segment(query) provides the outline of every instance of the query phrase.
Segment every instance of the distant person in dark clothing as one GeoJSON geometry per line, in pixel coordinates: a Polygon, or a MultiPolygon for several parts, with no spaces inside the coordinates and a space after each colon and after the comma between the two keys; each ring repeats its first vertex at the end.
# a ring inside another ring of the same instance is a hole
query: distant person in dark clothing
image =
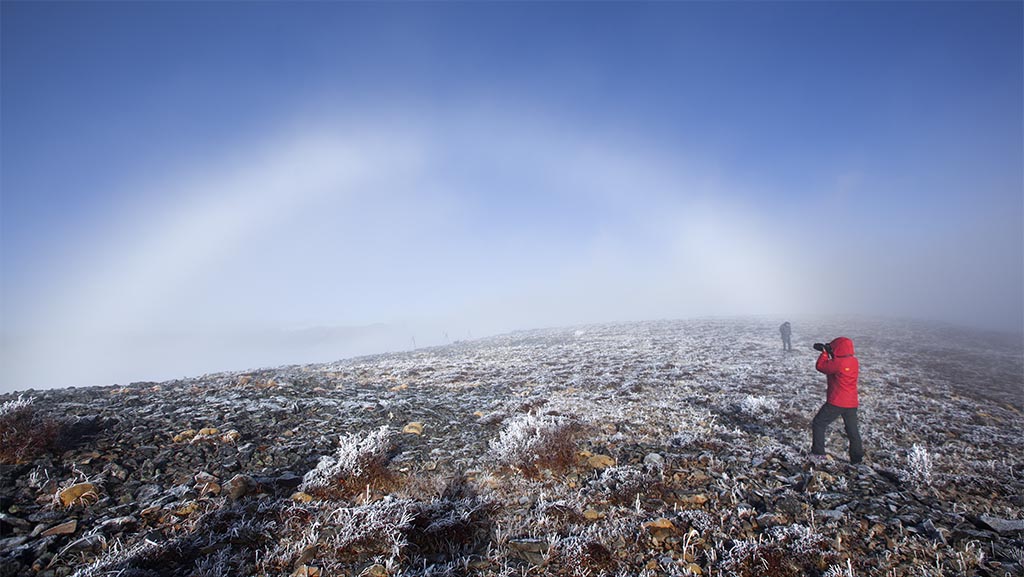
{"type": "Polygon", "coordinates": [[[780,331],[783,343],[783,347],[784,351],[792,351],[791,340],[791,324],[787,321],[780,326],[780,331]]]}
{"type": "Polygon", "coordinates": [[[812,421],[812,455],[823,459],[825,455],[824,445],[826,428],[837,418],[842,416],[849,441],[849,456],[851,464],[858,464],[863,460],[864,452],[858,426],[858,389],[859,363],[854,354],[854,346],[851,338],[839,337],[827,344],[815,344],[815,349],[822,351],[816,362],[816,369],[827,376],[827,399],[812,421]]]}

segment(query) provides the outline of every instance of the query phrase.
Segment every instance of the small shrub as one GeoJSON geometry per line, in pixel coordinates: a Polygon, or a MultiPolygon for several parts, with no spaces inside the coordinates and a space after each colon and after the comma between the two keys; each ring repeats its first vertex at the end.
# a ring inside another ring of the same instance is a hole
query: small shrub
{"type": "Polygon", "coordinates": [[[537,525],[559,527],[576,524],[580,524],[584,522],[585,518],[580,507],[581,503],[576,499],[560,499],[553,501],[549,501],[543,498],[538,500],[535,506],[535,512],[538,517],[537,525]]]}
{"type": "Polygon", "coordinates": [[[738,577],[752,577],[764,575],[771,575],[775,577],[797,577],[821,570],[837,560],[838,555],[833,549],[832,543],[826,538],[801,525],[792,525],[784,527],[775,527],[766,532],[765,537],[755,541],[740,541],[735,543],[722,563],[722,568],[738,577]]]}
{"type": "Polygon", "coordinates": [[[681,511],[677,515],[678,519],[684,526],[696,531],[700,534],[705,534],[715,529],[719,526],[719,521],[715,518],[705,511],[698,509],[681,511]]]}
{"type": "Polygon", "coordinates": [[[679,419],[673,427],[673,433],[667,440],[669,445],[676,448],[689,450],[714,449],[718,444],[716,440],[718,427],[717,422],[719,415],[715,414],[704,408],[685,405],[681,407],[673,407],[669,409],[674,418],[679,419]]]}
{"type": "Polygon", "coordinates": [[[161,550],[161,545],[153,541],[143,540],[129,545],[119,542],[115,542],[99,557],[87,565],[77,570],[71,577],[103,577],[109,575],[126,575],[139,572],[133,567],[142,559],[146,559],[157,554],[161,550]]]}
{"type": "Polygon", "coordinates": [[[243,506],[237,505],[216,509],[178,527],[174,537],[156,542],[145,538],[130,545],[116,541],[89,564],[75,572],[71,577],[103,577],[116,575],[120,577],[158,577],[168,575],[188,575],[192,577],[204,577],[210,575],[228,575],[251,574],[246,569],[250,564],[249,552],[268,546],[277,526],[254,502],[243,506]]]}
{"type": "Polygon", "coordinates": [[[586,485],[585,492],[601,499],[621,504],[632,502],[638,494],[646,495],[656,483],[655,479],[650,473],[649,469],[628,465],[608,467],[586,485]]]}
{"type": "Polygon", "coordinates": [[[25,399],[19,395],[17,400],[8,401],[0,405],[0,464],[19,464],[29,462],[38,456],[50,450],[54,445],[61,428],[56,421],[42,417],[34,410],[32,397],[25,399]]]}
{"type": "Polygon", "coordinates": [[[846,564],[837,564],[833,565],[824,573],[823,577],[856,577],[850,559],[847,559],[846,564]]]}
{"type": "Polygon", "coordinates": [[[335,529],[323,538],[324,549],[328,568],[335,563],[347,564],[384,556],[389,564],[397,562],[407,545],[406,533],[414,518],[411,501],[386,498],[358,507],[340,507],[328,512],[323,518],[323,525],[335,529]]]}
{"type": "Polygon", "coordinates": [[[926,448],[918,444],[914,444],[908,456],[907,468],[902,475],[904,481],[915,487],[921,488],[931,486],[933,481],[932,472],[932,464],[931,457],[926,448]]]}
{"type": "Polygon", "coordinates": [[[739,402],[738,407],[741,413],[753,418],[766,418],[774,416],[779,410],[780,407],[778,401],[762,396],[747,395],[739,402]]]}
{"type": "Polygon", "coordinates": [[[575,464],[576,440],[579,430],[577,424],[564,417],[554,416],[539,416],[531,414],[517,417],[506,425],[499,434],[498,438],[490,442],[490,458],[500,466],[513,469],[528,477],[537,478],[543,468],[553,471],[563,471],[575,464]]]}
{"type": "Polygon", "coordinates": [[[556,547],[552,555],[554,564],[559,565],[575,577],[584,577],[609,574],[616,568],[616,560],[611,550],[601,543],[595,540],[579,536],[574,536],[562,540],[556,547]]]}
{"type": "Polygon", "coordinates": [[[492,503],[482,500],[472,492],[463,479],[457,477],[447,485],[440,496],[425,502],[417,502],[411,509],[413,518],[405,532],[412,553],[432,563],[452,562],[477,550],[489,540],[491,525],[490,517],[494,510],[492,503]]]}
{"type": "Polygon", "coordinates": [[[13,412],[32,407],[34,399],[31,397],[27,399],[20,395],[17,399],[5,402],[0,405],[0,417],[1,417],[13,412]]]}
{"type": "Polygon", "coordinates": [[[231,553],[229,549],[222,549],[212,554],[204,557],[197,558],[194,564],[194,569],[193,577],[220,577],[230,573],[231,566],[230,562],[231,553]]]}
{"type": "Polygon", "coordinates": [[[367,489],[385,489],[395,484],[395,475],[388,469],[393,445],[393,433],[384,426],[365,436],[354,434],[343,436],[334,455],[321,457],[317,467],[307,473],[304,477],[301,490],[320,498],[348,498],[367,489]]]}
{"type": "Polygon", "coordinates": [[[411,500],[388,497],[358,506],[341,505],[326,501],[316,501],[306,504],[296,504],[281,512],[273,545],[260,554],[255,566],[258,574],[280,574],[284,571],[291,572],[295,566],[305,563],[320,567],[326,575],[350,575],[357,566],[372,561],[394,566],[399,562],[407,545],[405,533],[413,519],[411,500]]]}
{"type": "MultiPolygon", "coordinates": [[[[461,477],[449,478],[444,484],[439,476],[430,488],[422,488],[422,494],[430,493],[430,498],[422,499],[392,495],[367,503],[352,505],[323,500],[306,503],[292,503],[278,511],[274,545],[259,555],[258,572],[280,574],[302,564],[320,567],[324,575],[357,575],[370,564],[383,564],[390,574],[456,575],[468,557],[486,545],[491,536],[491,516],[494,511],[493,504],[476,496],[461,477]]],[[[410,488],[404,485],[399,493],[408,493],[410,488]]]]}

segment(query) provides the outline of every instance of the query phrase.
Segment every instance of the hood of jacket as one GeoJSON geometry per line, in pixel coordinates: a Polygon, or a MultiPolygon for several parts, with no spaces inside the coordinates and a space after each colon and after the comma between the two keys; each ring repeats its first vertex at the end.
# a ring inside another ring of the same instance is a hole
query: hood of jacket
{"type": "Polygon", "coordinates": [[[839,337],[832,340],[830,344],[833,350],[835,357],[839,357],[854,356],[854,345],[852,340],[846,337],[839,337]]]}

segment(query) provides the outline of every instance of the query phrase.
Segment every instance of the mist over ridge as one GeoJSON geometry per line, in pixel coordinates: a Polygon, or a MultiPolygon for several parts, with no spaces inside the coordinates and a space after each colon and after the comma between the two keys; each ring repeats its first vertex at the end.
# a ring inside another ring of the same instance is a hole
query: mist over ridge
{"type": "MultiPolygon", "coordinates": [[[[740,328],[759,327],[762,344],[777,341],[777,326],[783,318],[775,315],[697,317],[692,319],[635,321],[613,319],[603,322],[528,328],[471,328],[467,325],[381,324],[356,327],[296,327],[285,330],[253,330],[217,333],[186,332],[136,335],[98,342],[81,357],[63,356],[68,365],[46,364],[46,369],[20,375],[22,379],[3,383],[0,393],[25,390],[166,381],[219,373],[238,373],[284,366],[315,365],[384,354],[408,354],[411,358],[418,352],[444,346],[471,347],[481,343],[526,337],[533,334],[585,334],[594,329],[643,333],[658,326],[698,327],[703,325],[740,328]],[[115,358],[104,358],[100,350],[117,350],[115,358]]],[[[909,319],[801,315],[785,318],[794,325],[794,341],[800,352],[811,355],[810,343],[845,335],[870,346],[901,347],[898,338],[918,341],[915,348],[970,356],[974,364],[980,364],[987,351],[997,356],[1024,349],[1024,334],[966,327],[940,322],[909,319]]],[[[1024,388],[1024,365],[990,367],[1024,388]]],[[[28,354],[33,344],[3,343],[11,355],[28,354]]],[[[700,345],[708,350],[722,345],[709,342],[700,345]]],[[[1014,386],[1003,378],[1000,386],[1014,386]]],[[[680,350],[681,356],[695,352],[680,350]]],[[[870,357],[865,362],[878,362],[870,357]]]]}

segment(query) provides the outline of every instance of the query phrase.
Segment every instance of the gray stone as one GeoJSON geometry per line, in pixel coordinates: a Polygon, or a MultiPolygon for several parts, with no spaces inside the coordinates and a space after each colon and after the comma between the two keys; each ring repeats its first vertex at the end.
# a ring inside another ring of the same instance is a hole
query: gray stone
{"type": "Polygon", "coordinates": [[[138,520],[133,516],[123,516],[106,520],[99,526],[101,531],[112,533],[122,532],[133,529],[138,525],[138,520]]]}
{"type": "Polygon", "coordinates": [[[545,556],[549,548],[548,542],[540,539],[514,539],[509,541],[509,547],[515,552],[517,556],[525,560],[534,565],[542,565],[545,561],[545,556]]]}
{"type": "Polygon", "coordinates": [[[946,544],[946,540],[944,536],[935,526],[931,519],[927,519],[918,526],[919,532],[933,541],[944,545],[946,544]]]}
{"type": "Polygon", "coordinates": [[[0,539],[0,551],[6,551],[20,546],[29,541],[29,536],[22,536],[12,537],[4,539],[0,539]]]}
{"type": "Polygon", "coordinates": [[[991,531],[985,530],[978,530],[970,528],[970,526],[961,526],[954,529],[951,540],[955,543],[960,541],[969,540],[989,541],[998,538],[997,534],[991,531]]]}
{"type": "Polygon", "coordinates": [[[5,523],[14,527],[25,530],[31,530],[32,526],[32,523],[23,519],[10,515],[4,513],[0,513],[0,523],[5,523]]]}
{"type": "Polygon", "coordinates": [[[105,546],[105,539],[100,535],[88,535],[81,538],[67,546],[68,550],[75,551],[89,551],[98,552],[105,546]]]}
{"type": "Polygon", "coordinates": [[[147,484],[140,487],[136,493],[135,498],[137,502],[144,506],[149,504],[158,496],[163,492],[163,488],[157,484],[147,484]]]}
{"type": "Polygon", "coordinates": [[[104,472],[112,477],[122,481],[126,480],[129,474],[126,469],[115,462],[109,462],[104,468],[104,472]]]}
{"type": "Polygon", "coordinates": [[[841,520],[844,516],[844,513],[842,511],[834,510],[816,510],[815,515],[816,517],[826,519],[837,521],[841,520]]]}
{"type": "Polygon", "coordinates": [[[651,453],[644,456],[643,464],[659,472],[664,470],[665,461],[663,456],[657,453],[651,453]]]}
{"type": "Polygon", "coordinates": [[[790,495],[782,498],[776,503],[775,507],[780,512],[792,516],[800,514],[803,510],[804,504],[794,496],[790,495]]]}
{"type": "Polygon", "coordinates": [[[759,527],[766,528],[787,524],[787,518],[783,515],[775,513],[765,513],[758,516],[756,520],[759,527]]]}
{"type": "Polygon", "coordinates": [[[1024,519],[1012,520],[1000,518],[988,515],[981,515],[979,519],[986,526],[999,533],[1007,533],[1024,531],[1024,519]]]}

